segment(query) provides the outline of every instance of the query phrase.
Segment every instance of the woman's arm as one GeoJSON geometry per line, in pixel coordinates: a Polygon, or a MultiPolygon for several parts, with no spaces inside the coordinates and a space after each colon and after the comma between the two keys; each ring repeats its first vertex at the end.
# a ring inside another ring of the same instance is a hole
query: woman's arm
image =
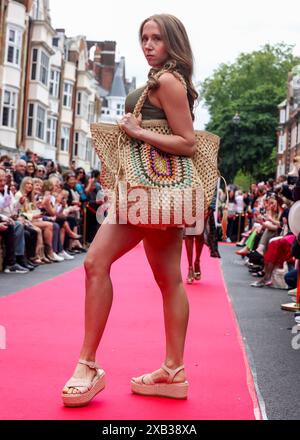
{"type": "Polygon", "coordinates": [[[172,131],[173,135],[164,135],[145,129],[140,126],[138,121],[133,115],[129,113],[125,117],[119,124],[130,137],[143,141],[152,145],[167,153],[192,157],[196,151],[196,141],[194,131],[192,118],[186,92],[181,82],[170,73],[165,73],[160,78],[160,87],[152,93],[152,98],[156,100],[165,113],[170,127],[172,131]]]}
{"type": "Polygon", "coordinates": [[[51,217],[56,216],[56,211],[55,207],[51,204],[51,200],[50,196],[44,196],[42,202],[42,206],[45,210],[51,217]]]}
{"type": "Polygon", "coordinates": [[[94,178],[90,178],[88,181],[88,183],[86,187],[85,188],[85,193],[88,194],[91,192],[92,192],[94,184],[95,179],[94,178]]]}

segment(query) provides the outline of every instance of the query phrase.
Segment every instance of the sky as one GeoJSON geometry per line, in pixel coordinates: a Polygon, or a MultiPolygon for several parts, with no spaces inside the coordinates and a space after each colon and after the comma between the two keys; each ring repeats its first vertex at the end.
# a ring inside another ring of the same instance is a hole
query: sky
{"type": "MultiPolygon", "coordinates": [[[[250,52],[258,49],[267,43],[274,44],[282,42],[295,45],[294,54],[300,56],[300,0],[280,0],[139,0],[83,0],[49,0],[53,28],[65,28],[67,36],[85,35],[88,40],[112,40],[117,42],[117,57],[124,56],[126,60],[126,78],[136,77],[138,87],[146,82],[149,67],[139,46],[138,35],[139,26],[144,19],[156,13],[167,13],[175,15],[184,23],[190,39],[195,59],[195,67],[194,82],[198,83],[210,76],[221,63],[233,63],[241,52],[250,52]]],[[[197,112],[196,123],[196,128],[203,129],[209,118],[207,111],[200,105],[197,112]]]]}

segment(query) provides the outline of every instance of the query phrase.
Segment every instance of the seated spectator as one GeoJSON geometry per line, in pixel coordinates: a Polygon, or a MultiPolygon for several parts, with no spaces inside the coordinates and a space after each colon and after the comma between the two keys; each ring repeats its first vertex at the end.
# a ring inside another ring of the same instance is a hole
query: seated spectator
{"type": "Polygon", "coordinates": [[[16,262],[15,249],[15,245],[16,239],[14,226],[15,225],[11,224],[0,215],[0,236],[2,236],[4,241],[5,252],[4,265],[4,273],[11,273],[26,274],[30,270],[20,265],[16,262]]]}
{"type": "Polygon", "coordinates": [[[15,182],[13,181],[12,180],[9,186],[10,191],[13,196],[15,196],[15,195],[17,192],[17,186],[15,182]]]}
{"type": "Polygon", "coordinates": [[[64,248],[61,254],[66,259],[70,259],[70,253],[64,247],[68,247],[68,242],[67,238],[73,240],[77,240],[82,237],[77,234],[72,230],[72,225],[74,228],[74,217],[70,216],[71,213],[79,210],[80,208],[76,206],[67,207],[67,203],[68,193],[66,190],[62,190],[56,197],[56,222],[60,223],[61,229],[60,233],[61,235],[61,242],[64,248]]]}
{"type": "MultiPolygon", "coordinates": [[[[64,188],[68,193],[68,198],[67,203],[68,207],[76,206],[80,209],[82,204],[80,201],[80,196],[75,189],[76,183],[77,183],[75,174],[71,172],[67,172],[65,175],[65,181],[64,188]]],[[[72,230],[76,233],[78,233],[78,230],[81,225],[81,220],[80,210],[73,210],[68,214],[76,220],[76,226],[72,230]]],[[[71,242],[69,245],[68,252],[74,250],[80,252],[84,252],[86,251],[79,241],[80,240],[71,240],[71,242]]]]}
{"type": "MultiPolygon", "coordinates": [[[[88,201],[86,205],[87,211],[86,209],[86,214],[87,234],[86,239],[88,243],[92,242],[100,226],[99,222],[97,218],[97,211],[99,207],[105,203],[104,193],[101,186],[100,181],[100,172],[97,170],[93,170],[91,174],[92,183],[91,190],[88,194],[88,201]]],[[[106,216],[107,212],[104,212],[103,218],[106,216]]]]}
{"type": "MultiPolygon", "coordinates": [[[[294,289],[294,293],[296,294],[298,272],[300,269],[299,265],[300,255],[300,233],[297,238],[294,242],[292,248],[292,253],[296,260],[295,268],[289,271],[285,276],[285,280],[290,289],[294,289]]],[[[298,174],[298,178],[295,185],[293,189],[293,199],[295,202],[300,200],[300,165],[299,167],[298,174]]]]}
{"type": "MultiPolygon", "coordinates": [[[[272,285],[271,277],[274,269],[277,268],[283,268],[284,261],[293,266],[294,266],[294,261],[292,253],[292,244],[294,241],[294,236],[292,234],[282,237],[276,237],[271,239],[269,243],[268,248],[264,255],[264,268],[261,280],[251,284],[252,287],[262,287],[272,285]]],[[[257,274],[260,276],[260,273],[257,274]]]]}
{"type": "Polygon", "coordinates": [[[49,177],[54,176],[52,175],[57,175],[58,177],[59,173],[58,166],[55,162],[51,160],[52,161],[48,161],[46,165],[46,178],[49,179],[49,177]]]}
{"type": "Polygon", "coordinates": [[[21,159],[17,161],[15,166],[15,170],[13,174],[14,181],[17,185],[18,189],[19,189],[21,183],[26,174],[26,161],[25,161],[21,159]]]}
{"type": "MultiPolygon", "coordinates": [[[[276,199],[275,193],[270,195],[264,201],[264,205],[259,210],[255,212],[255,222],[251,232],[244,248],[239,251],[235,253],[241,256],[245,256],[255,249],[255,254],[252,253],[252,259],[254,256],[262,258],[269,242],[271,238],[275,237],[278,233],[281,227],[279,205],[276,199]],[[259,241],[257,244],[256,237],[259,237],[259,241]]],[[[258,207],[260,202],[257,201],[258,207]]]]}
{"type": "Polygon", "coordinates": [[[35,175],[37,170],[35,163],[32,161],[27,161],[26,168],[26,176],[29,177],[34,178],[35,175]]]}
{"type": "Polygon", "coordinates": [[[75,172],[76,180],[75,189],[78,193],[80,197],[80,201],[84,206],[88,199],[88,195],[92,190],[94,179],[90,178],[87,183],[87,179],[85,171],[83,168],[77,168],[75,172]]]}
{"type": "Polygon", "coordinates": [[[6,172],[7,174],[8,170],[12,175],[13,169],[13,162],[11,158],[7,155],[5,155],[0,157],[0,169],[6,172]]]}
{"type": "Polygon", "coordinates": [[[296,239],[295,237],[295,239],[292,246],[292,254],[294,258],[295,256],[296,262],[295,266],[294,268],[289,270],[289,271],[285,276],[285,281],[291,290],[292,289],[296,289],[297,285],[298,272],[299,268],[300,252],[300,233],[296,239]]]}
{"type": "Polygon", "coordinates": [[[33,227],[38,231],[38,244],[36,260],[40,265],[42,262],[49,263],[58,261],[53,251],[53,247],[52,243],[53,239],[53,224],[42,219],[43,215],[38,205],[38,201],[33,198],[33,179],[29,177],[25,177],[22,182],[19,191],[16,195],[16,199],[21,205],[21,211],[23,216],[32,223],[33,227]]]}
{"type": "Polygon", "coordinates": [[[51,188],[52,184],[48,181],[44,181],[35,177],[33,180],[33,198],[36,202],[36,206],[39,208],[43,215],[42,220],[46,222],[51,222],[53,227],[53,242],[52,240],[53,253],[52,258],[57,262],[61,262],[65,259],[58,254],[62,252],[62,247],[60,239],[60,225],[56,222],[55,207],[54,209],[55,202],[55,198],[51,194],[51,188]]]}
{"type": "Polygon", "coordinates": [[[65,181],[64,188],[68,193],[68,201],[67,199],[68,206],[76,206],[81,207],[80,197],[75,188],[76,184],[77,183],[75,174],[71,172],[67,172],[64,179],[65,181]]]}
{"type": "Polygon", "coordinates": [[[35,177],[39,178],[40,179],[45,180],[46,178],[46,169],[44,165],[40,164],[39,163],[36,167],[35,177]]]}
{"type": "Polygon", "coordinates": [[[27,162],[30,161],[32,161],[34,157],[34,152],[32,150],[28,149],[25,152],[25,154],[21,156],[21,159],[27,162]]]}
{"type": "Polygon", "coordinates": [[[25,260],[25,242],[24,227],[22,223],[11,217],[12,197],[6,183],[5,173],[1,169],[0,174],[0,232],[4,239],[6,255],[4,266],[5,266],[5,273],[26,273],[30,270],[35,269],[25,260]]]}

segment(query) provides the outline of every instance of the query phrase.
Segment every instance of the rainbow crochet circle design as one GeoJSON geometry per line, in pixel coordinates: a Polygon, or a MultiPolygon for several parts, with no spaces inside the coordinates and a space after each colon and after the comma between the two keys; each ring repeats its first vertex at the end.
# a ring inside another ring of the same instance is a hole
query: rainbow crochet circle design
{"type": "Polygon", "coordinates": [[[133,172],[142,185],[152,185],[158,187],[168,187],[185,188],[190,186],[192,182],[192,167],[190,163],[183,158],[166,153],[148,144],[136,141],[131,144],[131,156],[133,165],[133,172]]]}

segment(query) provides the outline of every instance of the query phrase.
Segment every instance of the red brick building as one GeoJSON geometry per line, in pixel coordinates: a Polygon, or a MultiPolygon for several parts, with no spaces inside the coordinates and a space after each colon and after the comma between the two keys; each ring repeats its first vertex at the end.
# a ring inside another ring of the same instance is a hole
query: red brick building
{"type": "Polygon", "coordinates": [[[300,66],[296,66],[288,76],[288,85],[287,98],[278,106],[279,112],[279,124],[277,132],[278,138],[277,169],[277,177],[281,175],[285,175],[291,170],[294,157],[300,155],[300,66]]]}

